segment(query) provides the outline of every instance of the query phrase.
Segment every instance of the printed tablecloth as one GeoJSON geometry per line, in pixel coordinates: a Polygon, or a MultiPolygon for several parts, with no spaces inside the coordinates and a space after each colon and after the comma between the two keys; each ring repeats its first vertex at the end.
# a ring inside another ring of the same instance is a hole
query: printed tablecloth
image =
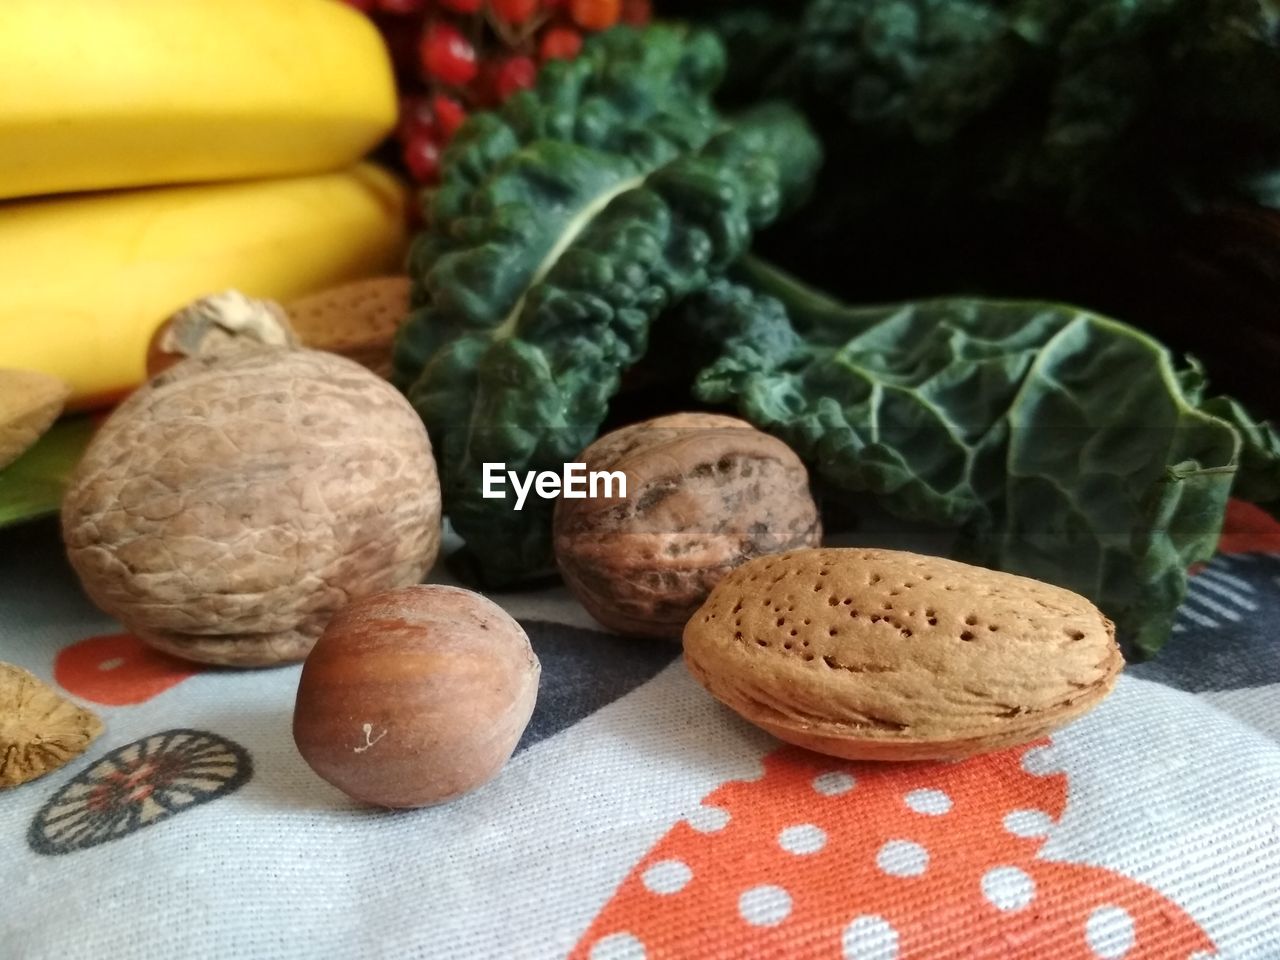
{"type": "Polygon", "coordinates": [[[1221,555],[1197,574],[1165,655],[1127,670],[1112,696],[1083,720],[1031,746],[956,763],[880,765],[840,761],[781,746],[716,703],[690,679],[673,645],[623,640],[600,631],[562,589],[498,598],[527,628],[544,667],[537,711],[516,755],[495,782],[445,807],[393,814],[359,807],[312,774],[293,747],[289,729],[298,667],[246,672],[197,668],[151,652],[88,604],[62,556],[53,522],[0,533],[0,658],[26,667],[102,714],[107,729],[86,755],[54,774],[0,794],[0,958],[552,958],[1002,958],[1280,958],[1280,663],[1275,636],[1280,607],[1280,528],[1249,508],[1233,505],[1221,555]]]}

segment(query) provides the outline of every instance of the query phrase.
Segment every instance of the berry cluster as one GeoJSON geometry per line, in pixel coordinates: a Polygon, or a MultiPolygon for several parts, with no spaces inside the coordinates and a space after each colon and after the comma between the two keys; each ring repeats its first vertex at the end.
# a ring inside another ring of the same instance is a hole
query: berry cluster
{"type": "Polygon", "coordinates": [[[419,183],[430,184],[437,180],[440,153],[470,111],[494,107],[516,91],[533,85],[540,62],[576,56],[586,33],[607,29],[618,22],[643,23],[650,17],[650,0],[345,0],[374,19],[386,40],[395,65],[401,97],[401,118],[397,134],[406,168],[419,183]]]}

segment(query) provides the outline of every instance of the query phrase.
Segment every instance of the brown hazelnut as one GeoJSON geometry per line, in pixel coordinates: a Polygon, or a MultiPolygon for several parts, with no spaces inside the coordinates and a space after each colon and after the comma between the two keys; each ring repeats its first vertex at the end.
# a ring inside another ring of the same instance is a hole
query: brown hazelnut
{"type": "Polygon", "coordinates": [[[294,713],[293,734],[300,753],[317,774],[350,796],[367,803],[394,808],[413,808],[445,802],[476,788],[493,778],[512,754],[533,712],[541,667],[520,625],[492,601],[468,590],[443,585],[420,585],[384,592],[353,603],[336,614],[304,664],[294,713]]]}
{"type": "Polygon", "coordinates": [[[303,659],[333,613],[352,599],[421,580],[438,554],[441,518],[440,490],[428,438],[419,416],[391,385],[349,360],[325,352],[267,348],[189,359],[148,382],[117,408],[96,434],[73,475],[62,508],[62,526],[69,557],[91,599],[141,639],[167,652],[199,662],[257,667],[303,659]]]}
{"type": "Polygon", "coordinates": [[[555,510],[554,541],[557,561],[568,586],[591,615],[603,625],[623,634],[676,638],[713,587],[732,569],[757,556],[820,544],[822,527],[803,463],[784,443],[735,418],[690,412],[662,417],[623,428],[598,439],[579,456],[588,471],[619,471],[626,476],[626,498],[560,499],[555,510]]]}

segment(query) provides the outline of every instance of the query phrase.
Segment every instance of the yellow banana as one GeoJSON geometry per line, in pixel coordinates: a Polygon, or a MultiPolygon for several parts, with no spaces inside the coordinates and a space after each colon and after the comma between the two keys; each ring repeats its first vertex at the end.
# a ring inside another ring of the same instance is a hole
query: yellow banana
{"type": "Polygon", "coordinates": [[[337,0],[0,0],[0,198],[134,186],[287,175],[343,168],[359,159],[395,125],[396,93],[385,44],[367,18],[337,0]]]}
{"type": "Polygon", "coordinates": [[[144,379],[147,346],[155,329],[171,313],[196,297],[234,287],[254,296],[285,301],[345,281],[399,270],[406,241],[406,192],[395,178],[375,167],[363,164],[345,172],[294,178],[143,190],[0,204],[0,366],[38,370],[61,378],[72,386],[72,405],[81,408],[111,399],[144,379]]]}

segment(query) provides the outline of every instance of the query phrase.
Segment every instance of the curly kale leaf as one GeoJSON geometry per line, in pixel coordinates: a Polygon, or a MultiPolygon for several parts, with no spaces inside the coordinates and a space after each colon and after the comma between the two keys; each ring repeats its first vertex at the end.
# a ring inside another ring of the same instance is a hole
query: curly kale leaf
{"type": "Polygon", "coordinates": [[[822,479],[848,492],[870,492],[895,514],[960,528],[962,554],[975,562],[1060,584],[1092,598],[1118,624],[1123,642],[1144,656],[1160,650],[1186,591],[1187,567],[1213,555],[1234,480],[1241,494],[1273,498],[1280,484],[1280,437],[1227,400],[1202,401],[1202,380],[1196,367],[1179,367],[1166,349],[1139,331],[1104,317],[1063,305],[956,299],[850,309],[811,294],[790,279],[757,263],[744,262],[738,273],[752,288],[720,281],[682,308],[723,343],[721,356],[698,376],[696,391],[702,401],[735,405],[748,420],[780,437],[810,461],[822,479]]]}
{"type": "Polygon", "coordinates": [[[950,138],[999,101],[1024,72],[1030,48],[1003,4],[973,0],[892,0],[886,3],[818,0],[807,7],[800,24],[797,58],[783,68],[778,81],[824,98],[832,98],[855,125],[909,136],[925,144],[950,138]]]}
{"type": "Polygon", "coordinates": [[[1009,202],[1044,204],[1083,220],[1138,221],[1165,210],[1196,210],[1221,199],[1273,203],[1280,197],[1280,10],[1273,0],[807,0],[798,15],[762,8],[711,16],[730,45],[734,94],[745,97],[785,94],[804,104],[833,148],[833,169],[859,168],[846,192],[860,194],[859,182],[875,185],[858,207],[884,197],[932,197],[957,189],[1009,202]],[[787,36],[788,55],[761,58],[761,41],[787,36]]]}
{"type": "Polygon", "coordinates": [[[536,88],[466,125],[444,159],[442,184],[429,201],[427,230],[417,239],[410,263],[416,279],[415,309],[397,339],[396,375],[429,428],[441,470],[446,510],[488,583],[516,581],[548,564],[551,503],[532,498],[517,512],[514,497],[485,498],[482,464],[503,462],[510,471],[556,470],[595,438],[623,372],[646,353],[650,323],[664,310],[704,287],[749,249],[752,235],[805,193],[821,159],[818,143],[799,114],[782,105],[765,105],[732,117],[720,116],[709,101],[723,64],[721,48],[710,35],[654,26],[645,31],[613,30],[594,39],[577,60],[543,70],[536,88]]]}

